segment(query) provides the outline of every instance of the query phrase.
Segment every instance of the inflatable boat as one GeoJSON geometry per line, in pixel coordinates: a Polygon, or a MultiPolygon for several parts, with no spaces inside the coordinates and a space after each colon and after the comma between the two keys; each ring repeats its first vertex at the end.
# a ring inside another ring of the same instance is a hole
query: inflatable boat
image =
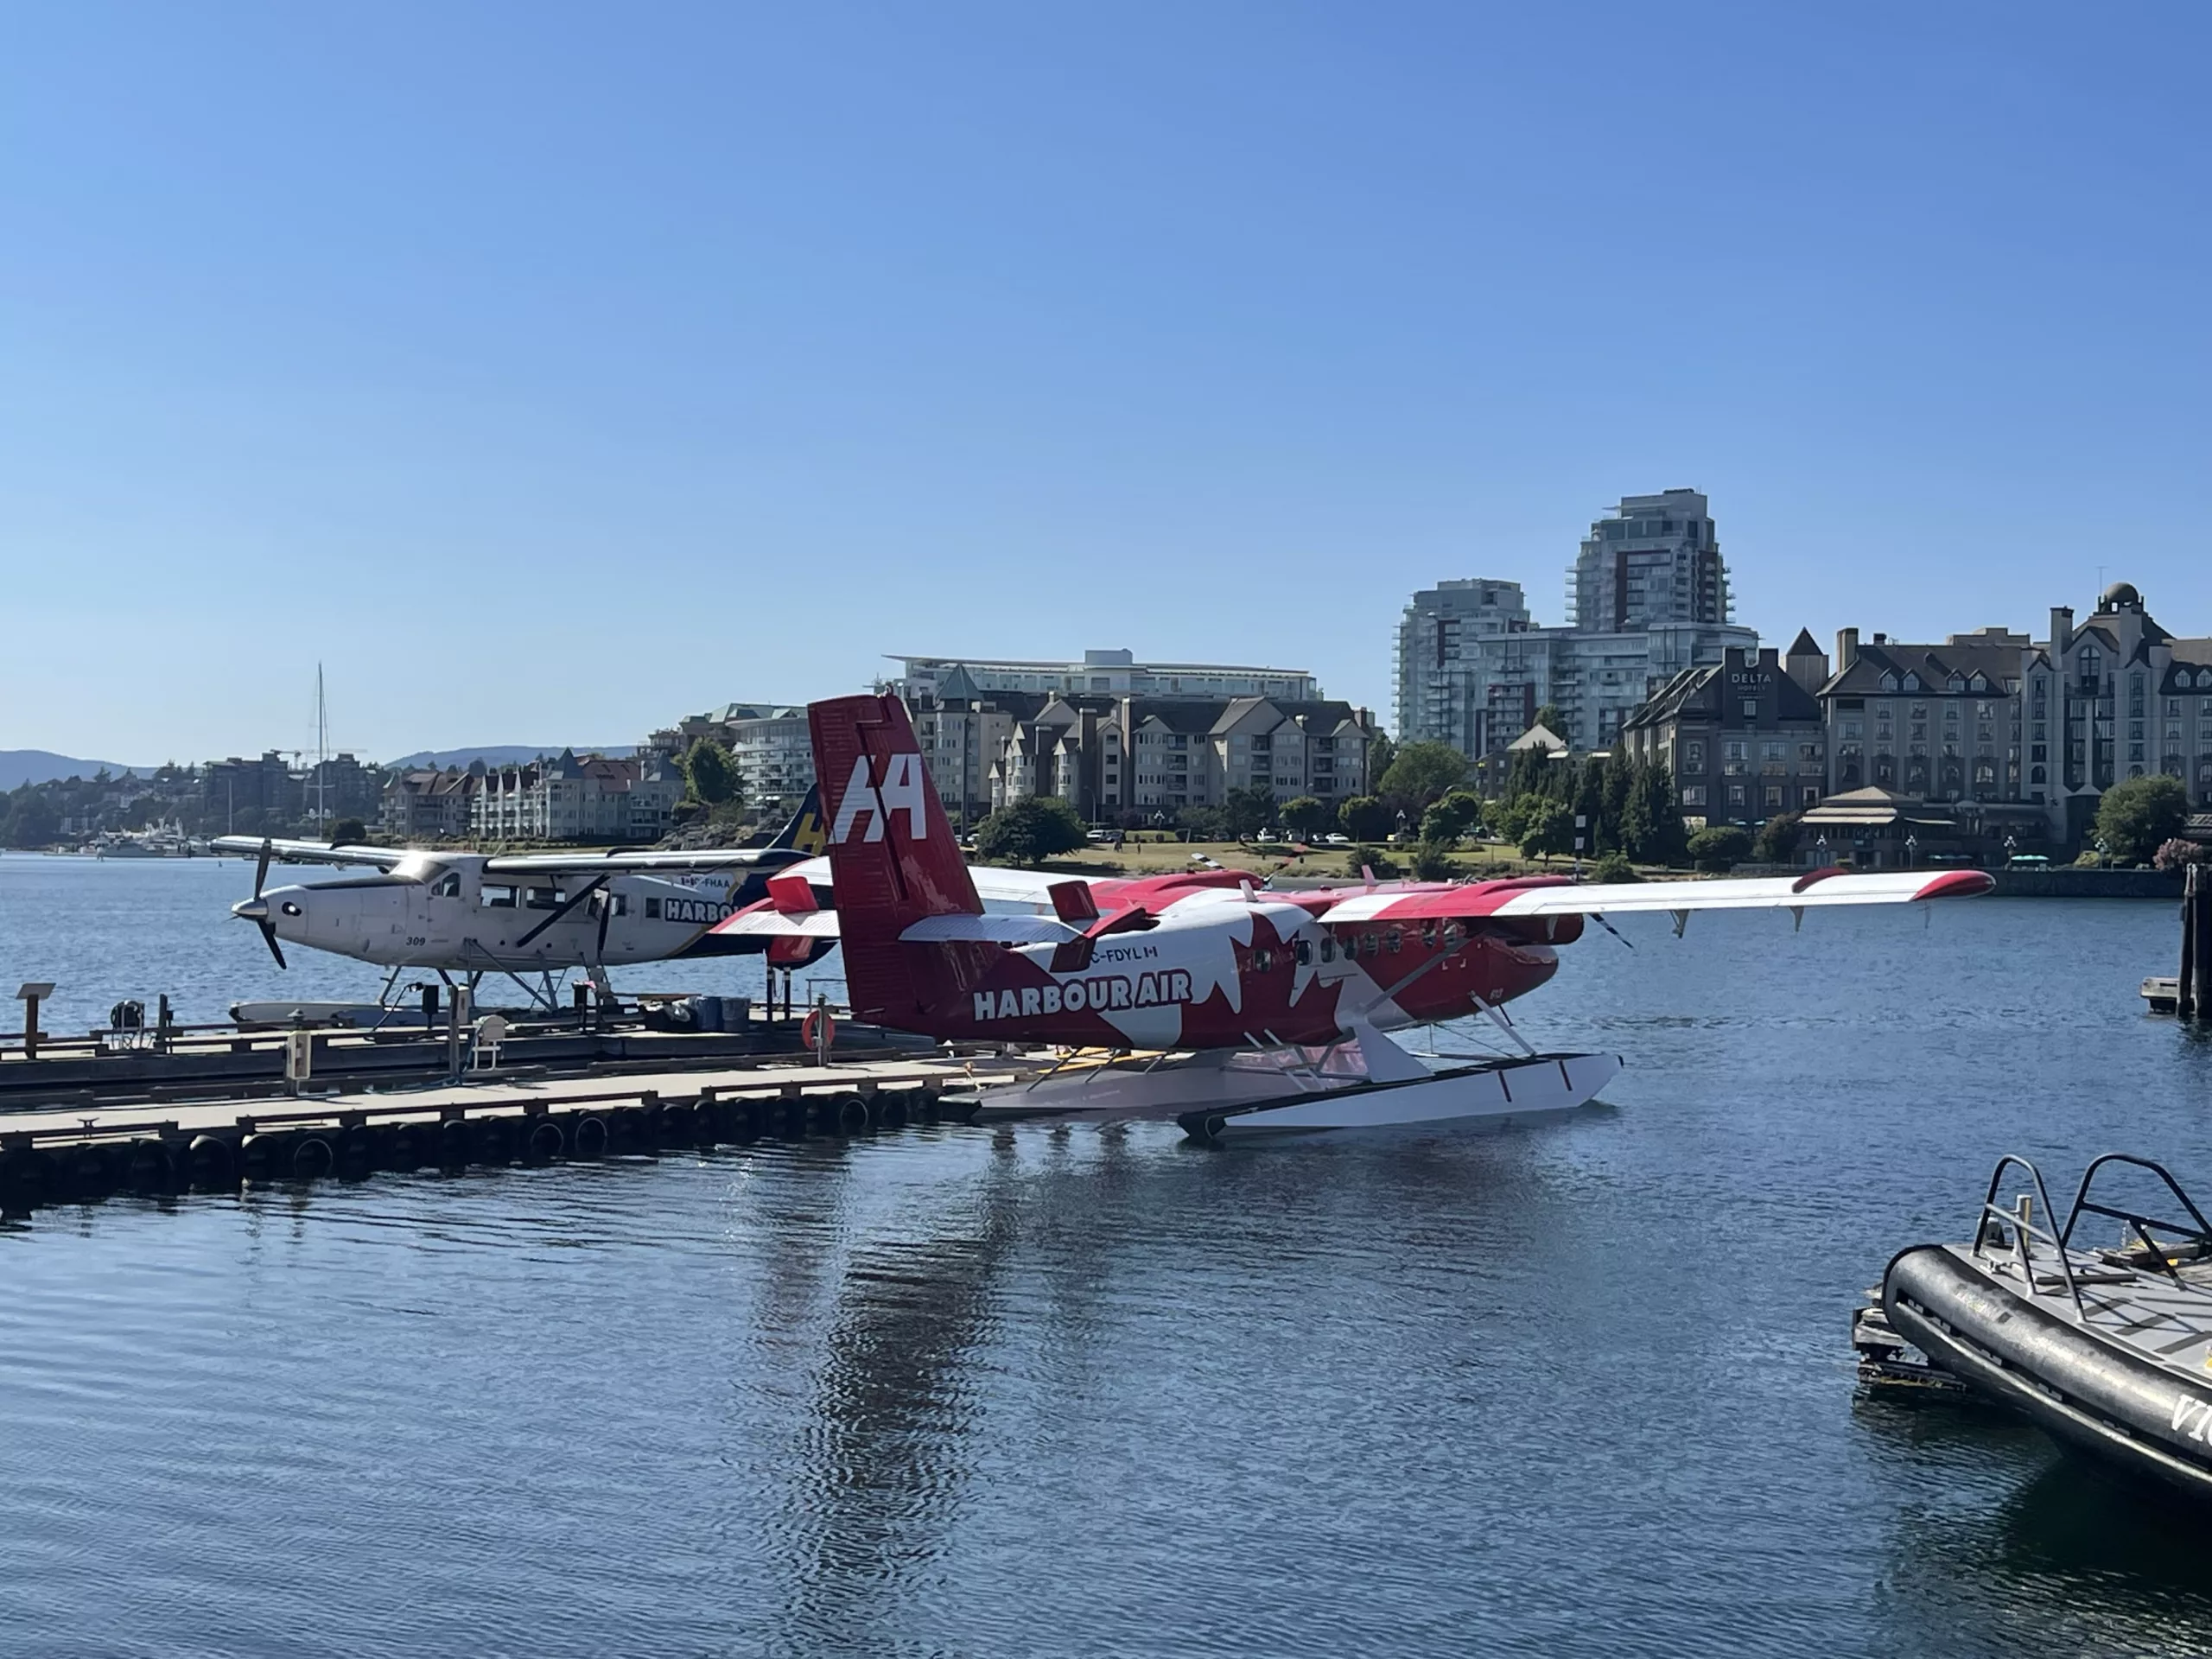
{"type": "Polygon", "coordinates": [[[2177,1180],[2155,1161],[2111,1153],[2089,1164],[2063,1222],[2057,1219],[2039,1173],[2026,1160],[2009,1154],[1997,1163],[1968,1244],[1917,1244],[1895,1255],[1884,1274],[1878,1306],[1860,1310],[1853,1337],[1869,1380],[1954,1383],[2021,1410],[2055,1436],[2117,1464],[2212,1497],[2212,1227],[2177,1180]],[[2104,1200],[2116,1171],[2164,1206],[2177,1205],[2183,1218],[2162,1217],[2104,1200]],[[1998,1198],[2008,1169],[2029,1183],[2007,1208],[1998,1198]],[[2118,1242],[2092,1247],[2087,1231],[2116,1222],[2118,1242]]]}

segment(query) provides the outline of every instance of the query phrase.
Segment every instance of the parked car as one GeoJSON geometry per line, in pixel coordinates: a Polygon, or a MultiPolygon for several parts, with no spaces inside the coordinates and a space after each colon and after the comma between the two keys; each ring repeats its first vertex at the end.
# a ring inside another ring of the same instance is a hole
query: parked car
{"type": "Polygon", "coordinates": [[[1320,838],[1324,844],[1334,847],[1346,846],[1351,844],[1351,838],[1341,833],[1332,832],[1320,838]]]}

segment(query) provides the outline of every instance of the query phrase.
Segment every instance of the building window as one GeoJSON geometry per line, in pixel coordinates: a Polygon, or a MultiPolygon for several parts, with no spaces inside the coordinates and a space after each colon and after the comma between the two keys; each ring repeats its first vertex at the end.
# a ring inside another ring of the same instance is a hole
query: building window
{"type": "Polygon", "coordinates": [[[1681,791],[1681,804],[1686,808],[1702,809],[1706,803],[1706,788],[1702,785],[1685,785],[1681,791]]]}

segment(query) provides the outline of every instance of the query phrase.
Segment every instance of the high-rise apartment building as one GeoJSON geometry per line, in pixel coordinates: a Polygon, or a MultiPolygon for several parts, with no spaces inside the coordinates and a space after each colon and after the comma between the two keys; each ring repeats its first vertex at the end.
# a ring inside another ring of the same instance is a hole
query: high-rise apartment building
{"type": "Polygon", "coordinates": [[[1580,551],[1573,572],[1573,627],[1580,632],[1624,633],[1670,624],[1721,625],[1732,621],[1732,600],[1707,497],[1693,489],[1670,489],[1656,495],[1624,496],[1613,515],[1593,522],[1580,551]]]}
{"type": "Polygon", "coordinates": [[[1560,710],[1562,736],[1578,751],[1610,747],[1625,720],[1649,695],[1687,670],[1720,663],[1729,648],[1757,652],[1757,632],[1728,622],[1731,598],[1706,497],[1693,490],[1624,498],[1615,516],[1594,521],[1573,569],[1575,620],[1567,626],[1541,627],[1531,620],[1517,582],[1477,579],[1446,582],[1414,595],[1401,622],[1396,652],[1398,734],[1403,740],[1445,741],[1475,759],[1502,750],[1547,703],[1560,710]]]}

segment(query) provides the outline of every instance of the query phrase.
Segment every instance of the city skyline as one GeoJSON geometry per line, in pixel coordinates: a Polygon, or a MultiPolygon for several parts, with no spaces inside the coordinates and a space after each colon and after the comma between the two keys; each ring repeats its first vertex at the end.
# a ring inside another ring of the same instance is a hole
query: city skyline
{"type": "Polygon", "coordinates": [[[1452,577],[1519,580],[1539,615],[1558,618],[1584,526],[1621,495],[1694,486],[1724,522],[1738,619],[1770,643],[1852,621],[1915,639],[2037,620],[2014,596],[2088,596],[2123,575],[2177,621],[2212,612],[2189,534],[2207,445],[2202,103],[2188,77],[2212,28],[2193,10],[1760,16],[1603,7],[1565,17],[1410,5],[1378,27],[1324,10],[763,12],[675,4],[646,32],[611,14],[548,8],[522,44],[504,18],[400,6],[356,16],[50,10],[24,17],[0,71],[0,228],[17,254],[0,265],[0,537],[11,568],[0,745],[150,761],[308,745],[314,664],[328,667],[334,742],[367,755],[555,735],[615,741],[737,694],[799,701],[867,685],[889,647],[1052,658],[1107,642],[1166,659],[1296,663],[1339,699],[1390,709],[1389,634],[1409,593],[1452,577]],[[1142,589],[1141,624],[1086,616],[1142,589]]]}

